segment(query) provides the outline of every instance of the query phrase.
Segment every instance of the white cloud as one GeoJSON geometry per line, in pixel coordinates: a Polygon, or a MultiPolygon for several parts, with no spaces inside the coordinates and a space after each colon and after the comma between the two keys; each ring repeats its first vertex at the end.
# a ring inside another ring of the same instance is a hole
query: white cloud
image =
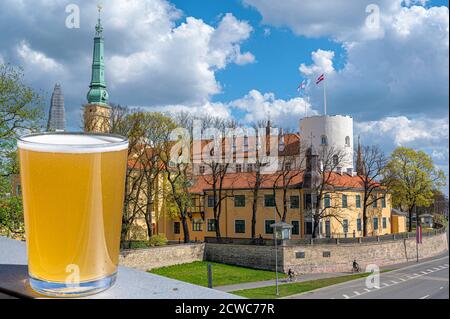
{"type": "MultiPolygon", "coordinates": [[[[223,15],[216,25],[210,25],[199,19],[183,15],[183,13],[167,0],[109,0],[102,13],[102,22],[104,27],[106,68],[105,72],[112,102],[133,105],[157,106],[162,105],[203,105],[210,102],[212,96],[221,92],[221,86],[216,77],[216,72],[225,68],[231,64],[243,65],[255,62],[254,54],[241,50],[241,45],[249,38],[253,30],[247,22],[239,20],[230,13],[223,15]]],[[[6,61],[25,66],[25,73],[29,80],[41,79],[40,84],[43,88],[51,89],[56,81],[63,84],[68,108],[78,108],[84,102],[90,79],[93,39],[95,32],[94,27],[97,21],[96,1],[80,1],[81,29],[67,29],[64,23],[66,15],[64,1],[33,0],[33,10],[28,10],[22,1],[0,1],[0,43],[2,43],[2,53],[6,61]],[[64,72],[59,72],[62,65],[64,72]]]]}
{"type": "Polygon", "coordinates": [[[306,111],[310,116],[318,113],[314,110],[312,110],[311,105],[304,99],[299,97],[287,100],[279,99],[276,98],[274,93],[262,93],[257,90],[252,90],[242,98],[229,103],[229,106],[243,113],[243,118],[246,123],[255,123],[261,120],[265,120],[269,117],[275,123],[283,127],[298,129],[298,122],[300,118],[305,116],[306,111]]]}
{"type": "Polygon", "coordinates": [[[22,41],[17,48],[17,53],[22,60],[23,64],[36,68],[44,72],[59,72],[63,71],[64,67],[53,59],[46,56],[44,53],[33,50],[26,41],[22,41]]]}
{"type": "Polygon", "coordinates": [[[401,146],[416,145],[429,146],[433,144],[441,144],[442,141],[448,140],[449,125],[448,118],[444,119],[427,119],[425,118],[413,119],[403,116],[397,117],[387,117],[377,121],[360,122],[356,123],[356,128],[359,133],[370,136],[376,139],[380,139],[392,141],[394,142],[395,146],[401,146]]]}
{"type": "Polygon", "coordinates": [[[383,35],[383,29],[376,29],[372,28],[366,24],[367,17],[370,16],[370,12],[366,12],[367,5],[374,4],[378,6],[380,13],[380,20],[387,20],[391,13],[397,11],[401,5],[402,0],[346,0],[345,3],[334,0],[322,0],[319,2],[316,0],[285,0],[281,1],[265,0],[244,0],[244,3],[257,9],[262,15],[264,24],[272,25],[278,27],[289,27],[295,34],[310,37],[330,37],[339,41],[343,41],[349,39],[368,39],[377,38],[383,35]]]}
{"type": "Polygon", "coordinates": [[[334,55],[335,55],[333,51],[325,51],[320,49],[312,53],[312,58],[313,64],[309,66],[303,64],[298,68],[302,74],[306,76],[312,76],[323,73],[330,74],[334,72],[333,61],[334,55]]]}

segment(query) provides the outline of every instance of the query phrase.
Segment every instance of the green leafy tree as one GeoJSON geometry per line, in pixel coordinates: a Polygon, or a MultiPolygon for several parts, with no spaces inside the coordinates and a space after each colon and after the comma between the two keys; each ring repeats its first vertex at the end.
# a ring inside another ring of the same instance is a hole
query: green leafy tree
{"type": "Polygon", "coordinates": [[[404,147],[399,147],[392,153],[390,161],[387,165],[385,174],[386,182],[390,185],[393,201],[393,205],[409,212],[409,231],[412,231],[412,217],[413,213],[417,207],[427,207],[433,204],[434,200],[434,195],[433,191],[437,188],[445,186],[445,176],[442,170],[437,170],[430,156],[424,152],[404,147]]]}
{"type": "Polygon", "coordinates": [[[24,83],[22,69],[8,64],[0,64],[0,231],[9,235],[17,235],[23,233],[23,212],[21,196],[12,190],[13,183],[12,182],[13,178],[19,174],[16,146],[16,140],[19,135],[38,130],[42,127],[43,109],[41,96],[24,83]]]}

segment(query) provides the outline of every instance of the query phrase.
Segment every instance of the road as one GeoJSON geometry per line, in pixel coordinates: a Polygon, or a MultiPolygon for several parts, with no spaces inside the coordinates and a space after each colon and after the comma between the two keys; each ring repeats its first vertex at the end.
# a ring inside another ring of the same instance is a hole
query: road
{"type": "Polygon", "coordinates": [[[340,284],[320,289],[308,293],[287,297],[290,299],[449,299],[449,255],[445,256],[392,271],[380,274],[380,282],[379,287],[371,287],[366,285],[366,278],[355,280],[340,284]]]}

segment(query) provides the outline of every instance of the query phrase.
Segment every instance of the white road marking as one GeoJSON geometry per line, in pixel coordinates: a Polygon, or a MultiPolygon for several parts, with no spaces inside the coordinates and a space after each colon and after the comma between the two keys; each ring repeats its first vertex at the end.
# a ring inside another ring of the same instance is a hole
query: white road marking
{"type": "Polygon", "coordinates": [[[403,278],[398,278],[403,282],[407,280],[403,278]]]}
{"type": "Polygon", "coordinates": [[[427,272],[423,271],[420,272],[423,274],[427,274],[427,272]]]}
{"type": "Polygon", "coordinates": [[[384,286],[388,287],[389,285],[390,284],[384,283],[383,284],[384,286]]]}
{"type": "Polygon", "coordinates": [[[371,290],[366,288],[364,289],[366,292],[370,292],[371,290]]]}
{"type": "Polygon", "coordinates": [[[394,284],[398,284],[398,282],[393,280],[389,281],[394,284]]]}
{"type": "Polygon", "coordinates": [[[440,290],[444,289],[444,287],[440,287],[440,290]]]}
{"type": "Polygon", "coordinates": [[[429,269],[425,270],[429,272],[435,272],[433,270],[429,269]]]}
{"type": "Polygon", "coordinates": [[[361,295],[358,291],[354,291],[353,293],[358,296],[361,295]]]}
{"type": "Polygon", "coordinates": [[[419,274],[415,273],[414,272],[414,276],[417,276],[415,277],[420,276],[419,274]]]}
{"type": "Polygon", "coordinates": [[[345,299],[349,299],[349,296],[348,296],[344,294],[343,296],[345,299]]]}
{"type": "Polygon", "coordinates": [[[425,299],[429,297],[429,295],[426,295],[420,298],[421,299],[425,299]]]}
{"type": "Polygon", "coordinates": [[[440,270],[440,269],[436,267],[432,268],[436,271],[440,270]]]}

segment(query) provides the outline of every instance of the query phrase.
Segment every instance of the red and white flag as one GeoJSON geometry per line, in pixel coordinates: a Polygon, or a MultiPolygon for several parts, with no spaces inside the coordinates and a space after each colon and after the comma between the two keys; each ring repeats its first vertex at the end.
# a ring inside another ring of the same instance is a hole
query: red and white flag
{"type": "Polygon", "coordinates": [[[325,80],[325,75],[323,74],[321,75],[320,75],[316,81],[316,85],[317,85],[321,82],[325,80]]]}
{"type": "Polygon", "coordinates": [[[420,225],[418,225],[416,229],[416,241],[418,244],[422,244],[422,226],[420,225]]]}

